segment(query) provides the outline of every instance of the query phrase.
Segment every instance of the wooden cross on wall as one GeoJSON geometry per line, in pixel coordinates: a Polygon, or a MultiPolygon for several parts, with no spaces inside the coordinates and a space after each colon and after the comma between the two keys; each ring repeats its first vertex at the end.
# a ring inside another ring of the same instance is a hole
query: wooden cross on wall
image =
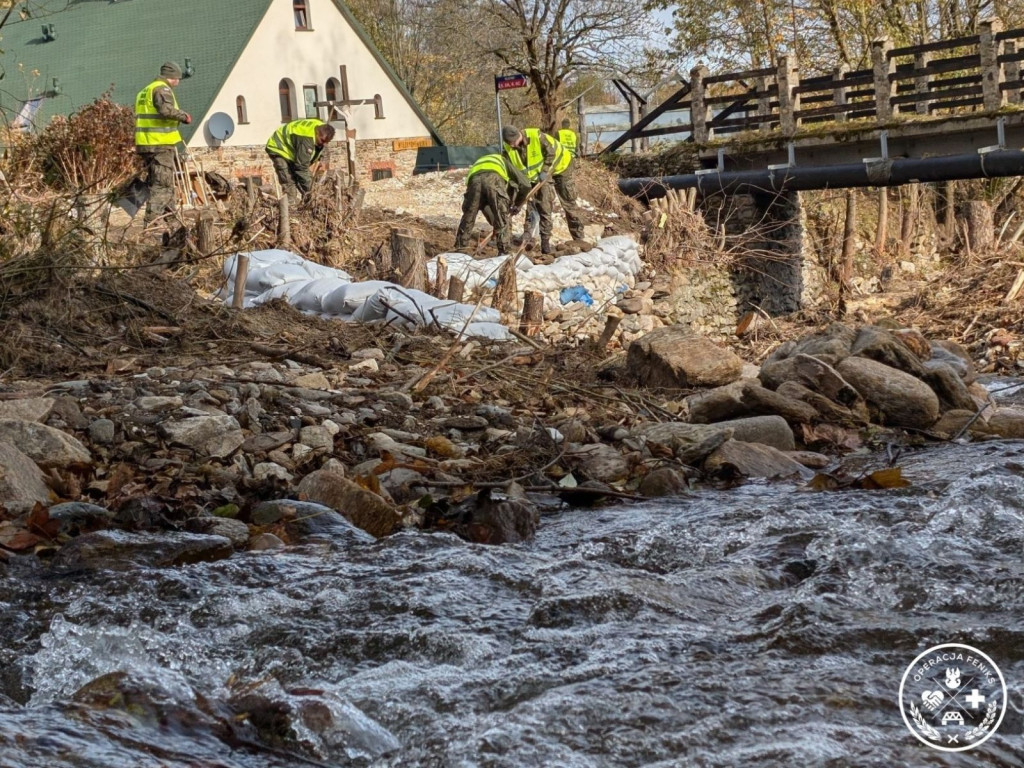
{"type": "Polygon", "coordinates": [[[375,119],[384,119],[382,99],[379,93],[370,99],[350,99],[347,75],[347,68],[344,64],[339,69],[339,77],[341,92],[341,99],[318,101],[314,102],[314,107],[327,107],[329,111],[329,118],[339,119],[340,115],[335,117],[335,107],[366,105],[374,105],[375,119]]]}

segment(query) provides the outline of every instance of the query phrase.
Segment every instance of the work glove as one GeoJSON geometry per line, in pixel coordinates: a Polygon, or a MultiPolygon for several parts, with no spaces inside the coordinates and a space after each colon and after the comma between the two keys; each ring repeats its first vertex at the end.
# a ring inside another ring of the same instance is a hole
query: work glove
{"type": "Polygon", "coordinates": [[[186,113],[185,114],[184,124],[191,124],[192,120],[192,116],[190,114],[186,113]]]}
{"type": "Polygon", "coordinates": [[[537,178],[539,183],[541,183],[545,182],[548,178],[549,174],[546,172],[542,171],[538,176],[537,178]]]}

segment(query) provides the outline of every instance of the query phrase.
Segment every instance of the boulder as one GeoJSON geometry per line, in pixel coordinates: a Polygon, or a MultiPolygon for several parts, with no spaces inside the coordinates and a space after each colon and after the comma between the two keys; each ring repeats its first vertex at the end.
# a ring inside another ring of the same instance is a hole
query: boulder
{"type": "Polygon", "coordinates": [[[588,478],[605,483],[613,483],[626,479],[629,474],[629,465],[620,452],[614,447],[601,443],[594,443],[581,446],[567,452],[566,459],[570,465],[588,478]]]}
{"type": "Polygon", "coordinates": [[[689,484],[687,476],[683,471],[670,467],[661,467],[650,472],[642,479],[637,491],[642,495],[650,498],[685,495],[689,490],[689,484]]]}
{"type": "Polygon", "coordinates": [[[631,344],[627,356],[627,367],[643,386],[669,388],[715,387],[730,383],[740,378],[743,368],[743,362],[735,353],[681,326],[672,326],[654,330],[631,344]]]}
{"type": "Polygon", "coordinates": [[[683,463],[692,465],[729,439],[751,442],[759,442],[773,446],[781,450],[794,450],[795,440],[792,430],[782,417],[771,415],[731,420],[708,425],[677,422],[642,425],[634,428],[633,435],[643,440],[648,446],[670,451],[683,463]]]}
{"type": "Polygon", "coordinates": [[[249,527],[242,521],[225,517],[207,516],[190,518],[186,522],[186,527],[190,532],[219,536],[229,539],[236,548],[241,548],[247,545],[249,538],[249,527]]]}
{"type": "Polygon", "coordinates": [[[727,386],[690,396],[686,400],[690,420],[696,423],[714,423],[725,419],[756,415],[780,415],[790,424],[812,423],[821,417],[812,405],[762,387],[759,381],[755,379],[735,382],[727,386]]]}
{"type": "Polygon", "coordinates": [[[818,413],[822,421],[832,423],[847,425],[862,425],[870,422],[866,404],[863,399],[857,393],[855,405],[849,408],[843,406],[795,381],[784,381],[775,392],[787,397],[805,402],[813,407],[818,413]]]}
{"type": "Polygon", "coordinates": [[[252,510],[251,519],[253,524],[259,526],[272,526],[276,534],[289,543],[299,543],[312,538],[324,538],[346,544],[363,544],[372,542],[374,538],[356,527],[335,510],[325,504],[287,499],[263,501],[252,510]]]}
{"type": "Polygon", "coordinates": [[[883,417],[884,423],[895,426],[923,429],[929,428],[939,418],[939,401],[935,393],[927,384],[910,374],[865,357],[850,357],[839,364],[838,371],[864,398],[883,417]]]}
{"type": "Polygon", "coordinates": [[[296,490],[305,499],[325,505],[337,511],[354,525],[376,537],[381,537],[390,534],[399,526],[401,519],[399,513],[380,496],[365,489],[354,482],[333,472],[325,470],[316,470],[303,478],[296,490]]]}
{"type": "Polygon", "coordinates": [[[834,365],[851,354],[851,348],[856,336],[856,331],[848,326],[840,323],[832,323],[821,333],[812,335],[795,342],[787,342],[782,345],[769,357],[768,361],[773,362],[787,358],[797,354],[801,354],[815,357],[830,365],[834,365]]]}
{"type": "Polygon", "coordinates": [[[852,355],[873,360],[921,379],[925,378],[926,372],[922,359],[891,331],[871,326],[861,328],[851,349],[852,355]]]}
{"type": "Polygon", "coordinates": [[[460,521],[452,530],[462,537],[472,542],[491,545],[522,542],[533,538],[539,521],[538,509],[529,501],[521,498],[493,497],[489,490],[484,490],[458,507],[452,517],[460,521]]]}
{"type": "Polygon", "coordinates": [[[201,562],[208,562],[228,558],[234,549],[231,541],[225,537],[179,532],[160,532],[138,533],[116,530],[105,530],[82,535],[65,544],[56,554],[53,561],[54,565],[60,567],[95,570],[126,570],[141,567],[159,567],[178,566],[201,562]]]}
{"type": "Polygon", "coordinates": [[[199,455],[214,458],[225,458],[242,446],[245,440],[238,421],[232,416],[224,415],[207,415],[163,422],[159,427],[161,435],[170,442],[190,448],[199,455]]]}
{"type": "Polygon", "coordinates": [[[1024,439],[1024,410],[1010,407],[1000,407],[990,417],[987,425],[986,431],[1004,438],[1024,439]]]}
{"type": "Polygon", "coordinates": [[[786,453],[767,445],[730,440],[725,443],[708,456],[704,463],[704,468],[707,473],[715,477],[730,478],[739,476],[761,478],[804,477],[813,474],[804,466],[791,458],[786,453]]]}
{"type": "Polygon", "coordinates": [[[758,443],[773,447],[782,451],[790,451],[795,449],[795,440],[793,431],[782,417],[774,415],[765,415],[720,422],[712,426],[725,430],[731,431],[733,440],[741,442],[758,443]]]}
{"type": "Polygon", "coordinates": [[[765,387],[776,390],[786,381],[795,381],[837,403],[847,407],[855,407],[861,399],[856,390],[840,376],[834,367],[813,356],[802,354],[795,354],[787,359],[762,367],[760,378],[765,387]]]}
{"type": "Polygon", "coordinates": [[[803,466],[814,469],[823,469],[832,463],[832,459],[826,455],[810,451],[790,451],[785,452],[787,456],[803,466]]]}
{"type": "Polygon", "coordinates": [[[931,350],[930,360],[938,362],[944,362],[952,366],[967,384],[972,383],[976,377],[975,367],[969,352],[961,345],[955,342],[947,340],[934,340],[930,342],[931,350]]]}
{"type": "Polygon", "coordinates": [[[49,507],[47,511],[49,520],[59,522],[59,533],[72,536],[108,527],[113,523],[116,517],[115,513],[104,507],[84,502],[66,502],[49,507]]]}
{"type": "Polygon", "coordinates": [[[0,419],[0,441],[17,446],[18,450],[29,457],[42,468],[82,466],[92,463],[92,457],[88,449],[74,437],[52,427],[35,422],[12,419],[0,419]]]}
{"type": "Polygon", "coordinates": [[[398,504],[406,504],[417,500],[428,494],[427,478],[419,472],[406,468],[398,467],[378,475],[380,485],[391,499],[398,504]]]}
{"type": "Polygon", "coordinates": [[[45,422],[54,408],[56,402],[54,398],[46,397],[36,397],[0,401],[0,419],[11,419],[23,421],[45,422]]]}
{"type": "Polygon", "coordinates": [[[959,409],[969,410],[975,407],[974,400],[968,389],[967,385],[957,372],[954,367],[944,362],[930,360],[924,363],[925,371],[924,380],[938,396],[942,410],[959,409]]]}
{"type": "Polygon", "coordinates": [[[929,430],[938,436],[950,439],[959,434],[967,424],[972,423],[968,430],[972,433],[981,433],[986,431],[984,422],[979,419],[975,419],[975,411],[965,410],[950,410],[943,414],[939,420],[929,430]]]}
{"type": "Polygon", "coordinates": [[[50,491],[45,482],[43,474],[34,461],[12,445],[5,442],[0,442],[0,505],[12,514],[20,514],[31,510],[37,502],[46,505],[50,499],[50,491]]]}
{"type": "Polygon", "coordinates": [[[932,356],[931,345],[921,332],[915,329],[902,328],[891,332],[894,337],[900,341],[917,356],[920,361],[928,361],[932,356]]]}

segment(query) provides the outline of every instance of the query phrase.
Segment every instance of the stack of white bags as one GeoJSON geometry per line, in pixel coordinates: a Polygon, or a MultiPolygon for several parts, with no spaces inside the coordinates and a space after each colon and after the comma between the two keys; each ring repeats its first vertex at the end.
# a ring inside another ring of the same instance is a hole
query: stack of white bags
{"type": "MultiPolygon", "coordinates": [[[[251,308],[280,297],[303,312],[354,322],[394,324],[404,328],[435,327],[466,336],[503,340],[512,338],[496,310],[437,298],[426,293],[383,281],[353,282],[347,272],[314,263],[288,251],[274,249],[233,255],[225,260],[224,271],[227,282],[221,298],[228,303],[233,301],[234,276],[239,255],[248,255],[249,263],[243,306],[251,308]]],[[[561,257],[548,265],[536,265],[521,255],[516,263],[518,291],[532,290],[543,293],[547,309],[563,304],[566,296],[564,289],[575,289],[574,297],[585,293],[598,304],[611,300],[619,293],[633,286],[635,277],[641,266],[637,244],[630,237],[618,236],[600,240],[592,251],[561,257]]],[[[449,274],[464,280],[467,290],[495,285],[500,267],[509,256],[477,260],[463,253],[448,253],[431,260],[427,265],[430,278],[435,280],[437,259],[445,258],[449,274]]]]}

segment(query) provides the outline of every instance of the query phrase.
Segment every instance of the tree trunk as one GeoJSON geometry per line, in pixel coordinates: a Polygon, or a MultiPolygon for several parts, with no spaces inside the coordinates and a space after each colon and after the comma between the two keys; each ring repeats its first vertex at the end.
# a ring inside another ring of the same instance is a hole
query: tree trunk
{"type": "Polygon", "coordinates": [[[395,282],[405,287],[425,292],[429,290],[424,244],[422,240],[413,236],[410,231],[394,228],[391,232],[392,265],[395,282]]]}
{"type": "Polygon", "coordinates": [[[910,184],[907,189],[907,203],[904,208],[901,226],[901,245],[903,257],[909,259],[912,254],[912,243],[915,231],[919,205],[919,184],[910,184]]]}
{"type": "Polygon", "coordinates": [[[968,242],[972,253],[982,253],[992,248],[995,238],[993,209],[987,201],[974,200],[967,203],[968,242]]]}
{"type": "Polygon", "coordinates": [[[214,237],[214,218],[204,212],[198,217],[196,234],[198,251],[201,256],[208,256],[215,250],[214,237]]]}
{"type": "Polygon", "coordinates": [[[464,297],[465,285],[464,281],[454,276],[449,278],[447,299],[456,302],[462,302],[464,297]]]}
{"type": "Polygon", "coordinates": [[[523,310],[519,329],[522,334],[532,337],[539,333],[543,319],[544,298],[542,293],[535,291],[529,290],[524,292],[523,310]]]}
{"type": "Polygon", "coordinates": [[[510,257],[506,259],[500,268],[497,283],[492,300],[492,306],[503,313],[514,313],[518,311],[517,279],[515,264],[515,259],[510,257]]]}
{"type": "Polygon", "coordinates": [[[232,306],[236,309],[242,309],[249,265],[249,256],[241,253],[236,256],[235,274],[232,306]]]}
{"type": "Polygon", "coordinates": [[[884,254],[886,243],[888,224],[888,199],[887,188],[881,187],[878,191],[878,218],[875,242],[875,250],[880,255],[884,254]]]}
{"type": "Polygon", "coordinates": [[[285,249],[289,249],[291,245],[290,214],[290,207],[288,195],[282,195],[279,199],[279,223],[277,244],[278,248],[285,249]]]}

